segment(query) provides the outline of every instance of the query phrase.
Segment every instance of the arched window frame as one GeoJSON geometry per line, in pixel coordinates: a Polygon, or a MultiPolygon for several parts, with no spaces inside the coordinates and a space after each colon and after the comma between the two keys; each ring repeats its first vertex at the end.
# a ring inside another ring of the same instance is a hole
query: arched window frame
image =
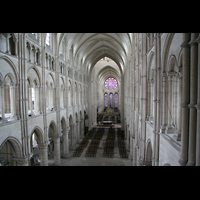
{"type": "Polygon", "coordinates": [[[50,40],[51,34],[49,33],[47,33],[46,38],[46,46],[47,44],[50,48],[50,40]]]}
{"type": "Polygon", "coordinates": [[[119,96],[118,98],[118,93],[115,93],[114,98],[115,98],[115,102],[113,103],[115,103],[114,107],[118,107],[118,102],[119,96]],[[116,97],[117,97],[117,98],[116,99],[116,97]]]}
{"type": "Polygon", "coordinates": [[[106,92],[104,95],[104,103],[105,107],[108,107],[108,94],[106,92]]]}

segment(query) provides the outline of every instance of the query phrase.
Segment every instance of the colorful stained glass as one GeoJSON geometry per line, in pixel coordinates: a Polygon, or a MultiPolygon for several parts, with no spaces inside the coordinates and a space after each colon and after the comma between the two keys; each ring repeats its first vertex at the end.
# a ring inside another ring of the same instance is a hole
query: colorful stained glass
{"type": "Polygon", "coordinates": [[[108,78],[105,82],[105,87],[109,90],[115,90],[117,88],[118,82],[117,83],[116,79],[112,78],[108,78]]]}
{"type": "Polygon", "coordinates": [[[105,96],[105,107],[108,107],[108,100],[107,102],[108,98],[106,93],[105,96]]]}
{"type": "Polygon", "coordinates": [[[116,92],[115,97],[115,107],[118,107],[118,94],[116,92]]]}
{"type": "Polygon", "coordinates": [[[113,94],[111,92],[110,97],[110,106],[113,107],[113,98],[112,100],[113,94]]]}

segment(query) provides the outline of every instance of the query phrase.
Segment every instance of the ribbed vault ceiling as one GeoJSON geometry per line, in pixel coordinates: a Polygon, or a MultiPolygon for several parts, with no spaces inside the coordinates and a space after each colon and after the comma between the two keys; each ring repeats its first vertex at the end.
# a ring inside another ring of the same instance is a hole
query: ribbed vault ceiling
{"type": "Polygon", "coordinates": [[[105,66],[107,67],[102,68],[99,72],[98,76],[100,80],[104,85],[105,80],[109,78],[113,78],[111,77],[115,78],[119,83],[120,79],[120,74],[117,70],[110,66],[105,66]]]}
{"type": "MultiPolygon", "coordinates": [[[[126,62],[128,61],[128,58],[131,53],[131,42],[132,34],[126,33],[61,33],[59,39],[59,44],[61,44],[63,38],[66,38],[68,49],[72,49],[73,57],[73,62],[81,63],[81,66],[87,68],[83,71],[85,71],[89,74],[96,63],[98,61],[102,58],[106,56],[109,57],[116,62],[120,69],[120,70],[122,74],[124,70],[124,66],[126,66],[126,62]]],[[[113,71],[113,73],[117,73],[115,72],[113,71]]],[[[101,75],[104,76],[106,75],[101,75]]]]}

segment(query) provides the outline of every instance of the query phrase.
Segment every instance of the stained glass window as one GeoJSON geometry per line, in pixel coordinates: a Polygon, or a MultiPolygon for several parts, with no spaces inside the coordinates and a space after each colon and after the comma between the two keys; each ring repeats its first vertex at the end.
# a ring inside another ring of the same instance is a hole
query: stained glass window
{"type": "Polygon", "coordinates": [[[113,107],[113,98],[112,100],[113,94],[111,92],[110,97],[110,106],[113,107]]]}
{"type": "Polygon", "coordinates": [[[118,107],[118,94],[116,92],[115,97],[115,107],[118,107]]]}
{"type": "Polygon", "coordinates": [[[109,106],[108,105],[108,100],[107,102],[108,98],[106,93],[105,95],[105,107],[109,106]]]}
{"type": "Polygon", "coordinates": [[[105,82],[105,87],[109,90],[113,90],[117,88],[118,82],[117,83],[116,79],[112,78],[108,78],[105,82]]]}

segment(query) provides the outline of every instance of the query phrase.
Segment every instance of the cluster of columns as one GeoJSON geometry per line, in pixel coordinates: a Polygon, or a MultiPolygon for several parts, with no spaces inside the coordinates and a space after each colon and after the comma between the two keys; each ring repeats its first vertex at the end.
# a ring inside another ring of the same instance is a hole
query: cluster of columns
{"type": "Polygon", "coordinates": [[[179,163],[182,165],[195,166],[193,165],[200,166],[200,139],[199,141],[200,134],[199,121],[200,117],[199,113],[200,89],[200,62],[198,58],[198,55],[200,51],[200,35],[197,33],[183,33],[183,42],[181,47],[183,48],[183,78],[182,76],[183,81],[182,104],[181,103],[182,111],[182,124],[181,143],[182,141],[181,147],[181,151],[179,163]]]}
{"type": "MultiPolygon", "coordinates": [[[[130,80],[134,80],[130,87],[130,97],[132,97],[130,101],[133,109],[129,109],[126,116],[131,116],[128,121],[126,134],[127,138],[127,148],[130,148],[130,159],[133,160],[133,165],[146,165],[146,126],[147,114],[149,114],[147,110],[149,107],[147,104],[147,98],[149,97],[149,93],[147,97],[147,54],[146,35],[144,32],[141,36],[141,50],[139,48],[139,45],[136,45],[135,53],[135,57],[134,62],[130,62],[131,66],[136,66],[135,67],[130,74],[130,80]],[[141,56],[141,64],[139,58],[141,56]],[[130,118],[131,120],[129,124],[130,118]],[[141,51],[141,54],[139,52],[141,51]]],[[[159,165],[159,136],[161,121],[161,112],[160,108],[161,88],[160,89],[161,82],[161,78],[160,47],[160,36],[158,33],[154,36],[155,54],[155,66],[153,70],[154,83],[151,91],[153,98],[152,115],[154,116],[153,121],[153,145],[152,165],[159,165]]],[[[149,83],[152,84],[152,82],[149,83]]]]}
{"type": "Polygon", "coordinates": [[[45,65],[47,69],[55,71],[53,70],[55,70],[54,67],[54,58],[49,55],[46,53],[45,56],[45,65]]]}
{"type": "Polygon", "coordinates": [[[18,87],[12,82],[11,81],[11,85],[5,85],[1,80],[0,85],[0,95],[1,99],[0,104],[1,102],[1,115],[2,121],[6,121],[5,113],[11,113],[10,119],[17,119],[16,106],[16,94],[17,96],[16,90],[18,90],[18,87]]]}
{"type": "MultiPolygon", "coordinates": [[[[62,130],[62,134],[58,134],[58,133],[53,135],[54,143],[54,164],[56,165],[60,165],[60,156],[61,158],[60,151],[60,137],[63,136],[63,152],[62,157],[64,158],[68,158],[69,156],[69,133],[70,127],[66,127],[68,128],[62,130]]],[[[41,166],[48,166],[48,153],[47,155],[48,149],[48,144],[43,143],[39,143],[41,144],[38,144],[40,152],[40,158],[41,166]]]]}
{"type": "MultiPolygon", "coordinates": [[[[42,71],[41,88],[33,87],[32,84],[28,89],[27,87],[27,62],[30,61],[25,59],[27,51],[26,34],[22,33],[18,33],[19,47],[19,67],[20,73],[19,82],[20,96],[20,111],[19,116],[21,123],[22,131],[22,156],[19,158],[14,158],[16,162],[20,165],[28,165],[28,161],[31,155],[30,148],[30,139],[27,121],[28,121],[28,105],[29,103],[31,112],[36,111],[41,106],[41,111],[43,115],[43,119],[44,129],[42,142],[41,139],[38,144],[41,164],[43,166],[48,166],[48,147],[49,141],[48,136],[47,113],[46,107],[47,103],[47,100],[51,100],[45,95],[47,90],[46,83],[46,50],[45,52],[46,47],[45,42],[42,43],[41,48],[41,65],[42,71]],[[33,88],[35,96],[34,109],[32,102],[32,92],[33,88]],[[39,92],[41,92],[41,104],[39,106],[39,92]],[[29,91],[29,93],[27,92],[27,88],[29,91]]],[[[53,103],[57,109],[56,110],[56,124],[53,135],[54,145],[54,159],[55,165],[60,165],[60,159],[61,155],[60,148],[60,138],[63,137],[63,147],[64,151],[62,157],[66,159],[69,155],[69,133],[70,129],[68,120],[66,123],[66,128],[63,126],[61,130],[60,107],[60,72],[59,57],[57,53],[56,53],[54,62],[55,64],[55,86],[53,89],[55,94],[53,103]]],[[[71,127],[73,132],[73,138],[76,134],[76,140],[73,146],[75,149],[76,144],[80,142],[80,139],[84,137],[84,118],[81,118],[81,120],[78,120],[74,127],[71,127]]],[[[5,86],[1,85],[1,97],[4,96],[4,87],[5,86]]],[[[3,100],[0,107],[3,112],[4,107],[3,100]]],[[[66,102],[68,102],[68,91],[66,91],[66,102]]],[[[41,41],[45,41],[45,35],[42,35],[41,41]]],[[[72,100],[73,104],[73,108],[75,106],[74,103],[75,97],[74,95],[72,100]]],[[[48,67],[52,65],[52,60],[48,63],[48,67]]],[[[73,116],[75,116],[75,107],[73,109],[73,116]]],[[[66,116],[68,116],[68,109],[66,109],[66,116]]],[[[68,81],[66,81],[65,87],[68,88],[67,85],[68,81]]],[[[12,109],[12,113],[16,113],[14,109],[12,109]]],[[[15,97],[15,93],[13,93],[13,98],[15,97]]],[[[73,87],[73,94],[75,91],[73,87]]],[[[58,52],[56,48],[55,52],[58,52]]],[[[56,37],[56,34],[53,36],[56,37]]]]}
{"type": "Polygon", "coordinates": [[[84,136],[84,118],[81,118],[83,119],[77,121],[76,123],[70,124],[70,140],[71,140],[69,148],[71,149],[75,149],[77,144],[79,144],[82,138],[83,140],[84,136]]]}
{"type": "MultiPolygon", "coordinates": [[[[173,70],[161,73],[160,71],[161,67],[160,59],[160,37],[158,34],[154,37],[155,47],[155,67],[153,70],[154,76],[153,99],[153,112],[154,120],[153,125],[154,129],[153,133],[152,150],[152,165],[159,166],[159,141],[160,133],[165,133],[169,134],[173,128],[172,118],[176,120],[177,129],[175,132],[174,139],[181,142],[180,160],[179,161],[180,165],[195,166],[193,165],[200,166],[200,127],[199,123],[200,117],[199,104],[200,106],[200,62],[198,58],[198,54],[200,50],[200,37],[198,33],[183,33],[183,42],[181,46],[183,51],[182,72],[175,73],[173,70]],[[171,113],[173,109],[174,104],[177,110],[178,111],[171,113]],[[161,105],[160,100],[162,98],[163,101],[161,105]],[[161,113],[161,106],[164,107],[161,113]],[[161,88],[163,91],[161,94],[161,88]]],[[[145,164],[146,125],[145,127],[146,101],[146,65],[145,38],[143,34],[143,44],[142,61],[141,84],[141,112],[140,127],[141,129],[139,135],[139,151],[137,154],[137,148],[133,148],[136,143],[137,145],[136,136],[127,138],[127,146],[130,147],[130,158],[137,157],[135,164],[138,160],[141,164],[145,164]]],[[[138,130],[138,126],[133,131],[138,130]]]]}
{"type": "Polygon", "coordinates": [[[15,48],[14,46],[14,50],[15,54],[13,55],[18,56],[18,50],[17,46],[18,42],[17,38],[15,38],[12,34],[8,33],[4,33],[4,35],[6,38],[6,50],[7,48],[6,53],[11,54],[12,54],[11,50],[12,51],[10,48],[10,44],[9,43],[11,42],[10,39],[12,37],[14,44],[15,48]]]}
{"type": "Polygon", "coordinates": [[[35,47],[35,46],[30,44],[27,42],[26,46],[28,51],[26,53],[27,60],[28,62],[32,62],[32,63],[40,65],[41,63],[41,54],[40,49],[35,47]]]}

